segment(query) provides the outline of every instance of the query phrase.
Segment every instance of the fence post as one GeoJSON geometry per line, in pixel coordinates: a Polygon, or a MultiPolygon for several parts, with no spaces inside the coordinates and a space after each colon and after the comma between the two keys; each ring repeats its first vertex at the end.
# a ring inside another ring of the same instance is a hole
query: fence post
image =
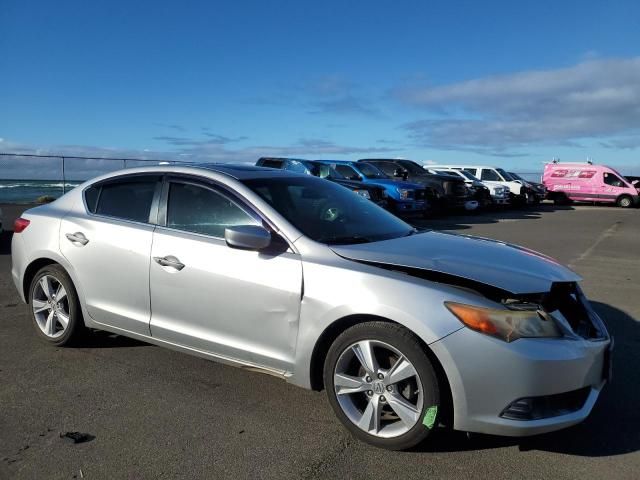
{"type": "Polygon", "coordinates": [[[63,196],[66,192],[66,184],[65,165],[65,157],[63,156],[61,157],[62,163],[62,190],[63,196]]]}

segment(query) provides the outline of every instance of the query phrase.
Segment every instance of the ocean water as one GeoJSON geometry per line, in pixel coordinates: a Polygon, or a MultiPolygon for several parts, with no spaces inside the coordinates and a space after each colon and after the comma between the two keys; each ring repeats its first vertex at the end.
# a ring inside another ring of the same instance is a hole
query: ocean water
{"type": "MultiPolygon", "coordinates": [[[[63,193],[63,184],[61,180],[0,180],[0,203],[21,204],[34,203],[40,196],[49,196],[55,198],[60,197],[63,193]]],[[[536,182],[540,182],[541,173],[519,173],[525,179],[536,182]]],[[[66,192],[83,182],[73,181],[66,181],[66,192]]]]}
{"type": "MultiPolygon", "coordinates": [[[[50,196],[54,198],[60,197],[63,193],[63,182],[59,180],[0,180],[0,203],[8,203],[21,204],[32,203],[42,196],[50,196]]],[[[74,182],[66,181],[66,191],[70,190],[82,182],[74,182]]]]}

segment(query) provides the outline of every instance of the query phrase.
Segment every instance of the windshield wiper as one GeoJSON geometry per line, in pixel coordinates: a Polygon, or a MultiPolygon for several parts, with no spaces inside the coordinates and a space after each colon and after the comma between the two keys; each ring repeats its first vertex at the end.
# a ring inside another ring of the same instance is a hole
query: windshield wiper
{"type": "Polygon", "coordinates": [[[318,239],[319,242],[329,244],[354,244],[369,243],[373,241],[369,238],[357,235],[347,236],[326,237],[318,239]]]}

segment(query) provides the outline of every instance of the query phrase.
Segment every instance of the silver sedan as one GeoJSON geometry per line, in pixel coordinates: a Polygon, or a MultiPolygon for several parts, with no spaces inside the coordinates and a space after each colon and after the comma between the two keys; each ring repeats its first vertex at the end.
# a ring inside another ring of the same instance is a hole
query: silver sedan
{"type": "Polygon", "coordinates": [[[269,373],[304,388],[325,389],[337,417],[357,438],[387,449],[406,449],[418,444],[441,424],[465,431],[517,436],[556,430],[582,421],[590,412],[609,375],[610,339],[605,326],[581,292],[578,275],[544,255],[497,241],[431,231],[420,232],[389,213],[343,187],[321,179],[257,167],[211,165],[186,167],[164,166],[114,172],[85,183],[54,202],[27,211],[15,223],[12,244],[12,276],[19,293],[30,306],[37,334],[52,345],[76,344],[89,329],[105,330],[244,368],[269,373]]]}

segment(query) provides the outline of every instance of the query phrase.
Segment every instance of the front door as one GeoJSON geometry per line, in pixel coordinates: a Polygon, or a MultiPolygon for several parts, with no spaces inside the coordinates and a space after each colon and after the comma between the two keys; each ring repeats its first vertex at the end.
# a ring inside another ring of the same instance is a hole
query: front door
{"type": "Polygon", "coordinates": [[[302,265],[299,256],[290,250],[268,253],[235,249],[228,246],[224,239],[225,227],[260,223],[259,217],[238,200],[213,186],[178,179],[170,181],[165,188],[166,220],[154,231],[150,275],[152,314],[150,328],[153,337],[173,343],[220,356],[281,371],[290,371],[293,363],[298,326],[302,281],[302,265]]]}

